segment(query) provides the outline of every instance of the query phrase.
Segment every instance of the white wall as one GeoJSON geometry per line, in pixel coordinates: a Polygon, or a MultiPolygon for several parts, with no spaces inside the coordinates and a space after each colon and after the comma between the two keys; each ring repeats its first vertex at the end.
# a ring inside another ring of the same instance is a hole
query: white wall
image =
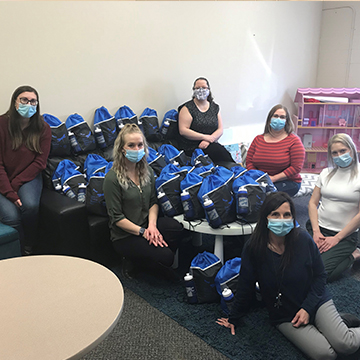
{"type": "Polygon", "coordinates": [[[360,87],[360,2],[355,1],[347,2],[334,1],[336,2],[323,2],[323,11],[319,52],[319,58],[317,79],[316,83],[318,87],[360,87]]]}
{"type": "Polygon", "coordinates": [[[295,111],[293,100],[298,87],[315,86],[322,6],[321,2],[102,2],[95,1],[73,2],[20,2],[0,1],[0,41],[2,52],[0,59],[1,78],[0,97],[0,114],[7,110],[12,92],[18,85],[29,84],[37,88],[40,94],[42,112],[50,113],[65,121],[67,116],[75,112],[80,114],[91,124],[93,120],[94,109],[105,105],[113,115],[121,105],[129,105],[138,116],[146,106],[156,109],[161,121],[165,112],[191,98],[193,80],[200,75],[209,79],[216,101],[220,104],[225,128],[236,127],[224,133],[223,144],[250,140],[263,130],[265,118],[270,108],[277,103],[283,103],[295,111]]]}

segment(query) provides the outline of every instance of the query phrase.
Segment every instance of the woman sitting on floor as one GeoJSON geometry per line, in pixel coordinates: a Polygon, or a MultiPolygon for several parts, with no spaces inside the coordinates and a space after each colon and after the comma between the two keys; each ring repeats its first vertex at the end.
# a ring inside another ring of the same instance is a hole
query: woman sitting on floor
{"type": "Polygon", "coordinates": [[[301,184],[301,180],[300,172],[303,166],[305,157],[305,149],[299,137],[293,133],[293,125],[287,108],[280,104],[273,107],[268,114],[265,126],[264,133],[255,137],[251,144],[247,153],[246,162],[246,169],[255,169],[267,172],[278,191],[283,191],[293,196],[299,191],[301,184]]]}
{"type": "Polygon", "coordinates": [[[225,162],[235,163],[231,155],[218,141],[223,133],[223,125],[219,105],[214,102],[210,89],[209,81],[205,78],[201,77],[196,79],[193,85],[193,95],[192,99],[179,107],[179,115],[178,124],[179,128],[178,147],[186,153],[190,157],[196,148],[202,149],[211,159],[214,163],[225,162]]]}
{"type": "Polygon", "coordinates": [[[158,218],[158,208],[154,175],[146,160],[148,153],[147,143],[143,134],[136,124],[127,124],[120,132],[114,144],[114,160],[112,168],[106,175],[103,187],[108,214],[110,218],[110,225],[111,237],[115,250],[124,257],[123,267],[124,275],[130,277],[131,265],[139,265],[170,270],[174,260],[174,254],[178,246],[178,242],[183,233],[181,224],[172,218],[158,218]]]}
{"type": "Polygon", "coordinates": [[[360,259],[360,251],[357,247],[358,239],[358,230],[360,226],[360,175],[358,157],[356,147],[350,136],[346,134],[336,134],[328,141],[328,161],[330,167],[322,170],[309,202],[309,220],[306,225],[309,232],[313,237],[315,242],[318,247],[330,282],[336,279],[353,264],[354,260],[360,259]]]}
{"type": "Polygon", "coordinates": [[[236,295],[229,319],[225,318],[218,319],[217,323],[231,329],[231,334],[235,336],[235,325],[240,325],[241,319],[249,309],[255,296],[255,282],[259,283],[261,295],[269,313],[271,323],[296,346],[308,356],[313,359],[335,359],[340,354],[351,354],[357,351],[360,345],[360,320],[349,314],[339,315],[329,293],[326,288],[326,276],[318,248],[308,233],[299,228],[295,228],[295,210],[294,205],[289,195],[283,192],[277,192],[269,195],[264,202],[260,211],[260,217],[254,232],[244,248],[236,295]]]}

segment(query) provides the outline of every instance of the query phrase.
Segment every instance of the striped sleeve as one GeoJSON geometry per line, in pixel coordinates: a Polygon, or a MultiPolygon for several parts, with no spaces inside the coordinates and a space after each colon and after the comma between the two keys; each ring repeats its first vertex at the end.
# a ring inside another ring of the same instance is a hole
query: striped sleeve
{"type": "MultiPolygon", "coordinates": [[[[290,145],[290,166],[282,172],[289,178],[293,177],[298,174],[299,174],[303,166],[305,158],[305,150],[303,145],[300,139],[297,135],[293,134],[292,135],[292,137],[290,145]]],[[[289,139],[290,137],[291,135],[289,135],[289,139]]]]}

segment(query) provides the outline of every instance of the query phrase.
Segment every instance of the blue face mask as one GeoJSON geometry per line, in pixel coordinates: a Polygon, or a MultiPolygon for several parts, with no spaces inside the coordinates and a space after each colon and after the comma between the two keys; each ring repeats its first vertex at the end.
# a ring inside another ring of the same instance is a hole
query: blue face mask
{"type": "Polygon", "coordinates": [[[277,131],[282,130],[285,126],[286,120],[278,118],[271,118],[270,125],[273,130],[277,131]]]}
{"type": "Polygon", "coordinates": [[[19,106],[17,110],[19,114],[23,117],[28,118],[32,117],[36,112],[37,110],[37,106],[35,105],[26,105],[19,103],[19,106]]]}
{"type": "Polygon", "coordinates": [[[267,224],[268,229],[278,236],[284,236],[288,234],[294,227],[294,223],[293,219],[268,219],[268,226],[267,224]]]}
{"type": "Polygon", "coordinates": [[[351,163],[352,163],[353,159],[350,155],[350,152],[348,152],[346,153],[341,155],[337,157],[333,157],[333,160],[336,165],[342,168],[348,167],[351,163]]]}
{"type": "Polygon", "coordinates": [[[125,157],[130,161],[134,163],[136,163],[138,162],[144,157],[145,153],[144,149],[136,150],[132,150],[126,149],[125,152],[125,157]]]}

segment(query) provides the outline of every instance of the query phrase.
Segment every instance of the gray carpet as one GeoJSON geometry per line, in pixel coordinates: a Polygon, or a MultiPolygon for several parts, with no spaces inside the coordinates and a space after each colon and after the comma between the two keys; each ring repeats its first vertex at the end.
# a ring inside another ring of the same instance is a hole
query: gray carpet
{"type": "Polygon", "coordinates": [[[81,359],[85,360],[98,360],[102,359],[111,360],[135,360],[139,359],[154,360],[172,359],[173,360],[188,360],[192,359],[207,360],[224,360],[229,359],[223,355],[212,347],[170,318],[150,305],[138,295],[137,295],[125,287],[125,298],[123,312],[118,323],[110,335],[92,351],[81,359]]]}

